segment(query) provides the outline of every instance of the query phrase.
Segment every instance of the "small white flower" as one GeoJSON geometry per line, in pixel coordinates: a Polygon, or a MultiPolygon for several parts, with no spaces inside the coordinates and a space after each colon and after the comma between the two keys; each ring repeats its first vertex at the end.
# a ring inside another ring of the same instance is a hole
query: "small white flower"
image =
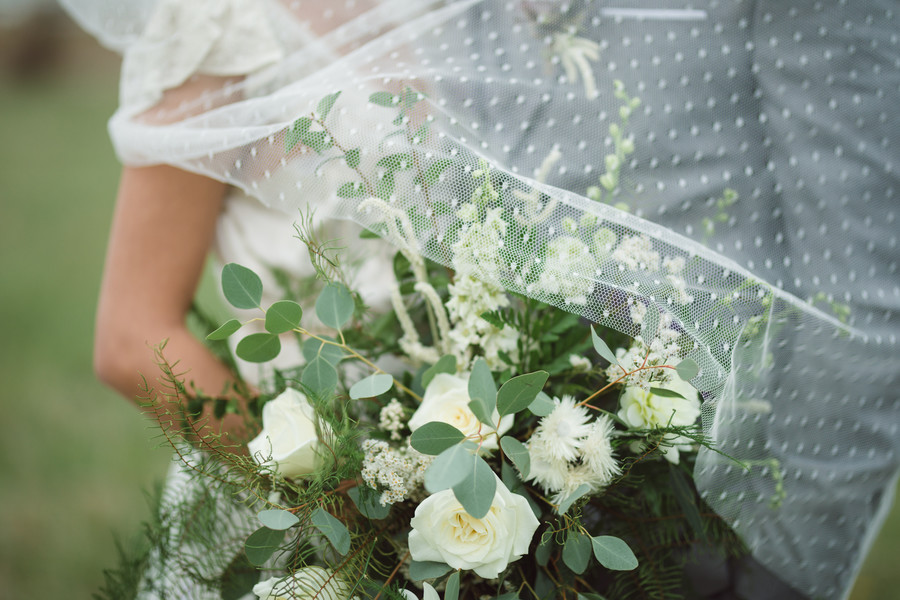
{"type": "MultiPolygon", "coordinates": [[[[617,414],[629,427],[637,429],[650,429],[671,426],[689,426],[694,424],[700,415],[700,403],[697,390],[688,383],[675,377],[670,383],[656,386],[680,393],[685,398],[673,398],[655,395],[638,386],[627,386],[620,399],[620,409],[617,414]]],[[[667,445],[661,448],[665,458],[674,464],[679,463],[679,450],[689,448],[690,440],[684,436],[669,434],[665,439],[667,445]]]]}
{"type": "Polygon", "coordinates": [[[587,357],[571,354],[569,357],[569,362],[573,369],[577,371],[582,372],[590,371],[592,367],[592,362],[587,357]]]}

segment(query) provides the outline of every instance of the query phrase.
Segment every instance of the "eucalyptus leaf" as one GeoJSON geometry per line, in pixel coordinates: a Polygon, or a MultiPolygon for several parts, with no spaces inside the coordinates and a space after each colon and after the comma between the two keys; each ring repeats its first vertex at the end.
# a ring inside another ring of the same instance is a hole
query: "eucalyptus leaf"
{"type": "Polygon", "coordinates": [[[694,489],[687,476],[678,465],[669,465],[670,482],[671,488],[680,507],[693,531],[696,538],[702,541],[706,539],[706,533],[704,529],[699,508],[697,504],[694,489]]]}
{"type": "Polygon", "coordinates": [[[376,166],[382,167],[390,171],[405,170],[412,168],[412,159],[410,155],[406,153],[398,153],[396,154],[388,155],[383,157],[377,161],[376,166]]]}
{"type": "Polygon", "coordinates": [[[267,527],[274,530],[285,530],[300,522],[300,518],[288,511],[279,509],[262,510],[257,515],[262,524],[267,527]]]}
{"type": "Polygon", "coordinates": [[[439,180],[440,176],[453,162],[449,159],[438,159],[431,163],[419,177],[418,175],[415,182],[424,187],[428,187],[430,186],[439,180]]]}
{"type": "Polygon", "coordinates": [[[451,425],[444,422],[434,421],[425,424],[415,430],[410,437],[410,445],[419,452],[429,455],[439,455],[447,449],[460,443],[465,439],[465,435],[457,429],[451,425]]]}
{"type": "Polygon", "coordinates": [[[474,444],[463,443],[452,446],[438,455],[425,472],[424,481],[427,492],[434,493],[450,488],[465,480],[472,471],[474,462],[477,457],[474,453],[474,444]]]}
{"type": "Polygon", "coordinates": [[[235,350],[238,357],[249,362],[260,363],[269,361],[277,357],[281,349],[281,344],[278,336],[270,333],[255,333],[242,338],[238,343],[235,350]]]}
{"type": "Polygon", "coordinates": [[[678,363],[675,368],[679,377],[686,382],[688,382],[699,374],[699,367],[693,359],[687,358],[678,363]]]}
{"type": "Polygon", "coordinates": [[[469,406],[475,415],[483,424],[495,426],[493,422],[493,416],[497,403],[497,389],[489,368],[483,358],[478,358],[474,364],[468,382],[468,392],[471,399],[469,406]]]}
{"type": "Polygon", "coordinates": [[[338,553],[345,556],[350,549],[351,541],[350,535],[346,527],[342,522],[320,507],[315,510],[310,517],[310,521],[329,541],[338,553]]]}
{"type": "Polygon", "coordinates": [[[227,301],[233,306],[240,309],[247,309],[258,308],[262,297],[263,286],[260,278],[251,270],[236,263],[228,263],[223,268],[221,282],[223,293],[227,301]]]}
{"type": "Polygon", "coordinates": [[[480,519],[486,516],[493,502],[497,485],[497,477],[489,465],[480,457],[476,455],[474,463],[470,463],[470,469],[465,479],[452,487],[453,491],[456,498],[467,512],[476,519],[480,519]]]}
{"type": "Polygon", "coordinates": [[[348,490],[348,495],[354,503],[362,515],[370,519],[379,520],[386,518],[390,513],[391,505],[382,505],[379,500],[380,494],[371,488],[358,486],[348,490]]]}
{"type": "Polygon", "coordinates": [[[543,566],[547,565],[553,549],[556,545],[555,536],[548,531],[542,537],[535,551],[535,559],[538,565],[543,566]]]}
{"type": "Polygon", "coordinates": [[[326,285],[316,302],[315,307],[316,315],[323,324],[334,329],[338,330],[352,317],[355,305],[352,295],[347,287],[340,283],[333,282],[326,285]]]}
{"type": "Polygon", "coordinates": [[[624,541],[619,538],[612,536],[596,536],[591,539],[594,555],[600,564],[609,569],[623,571],[635,569],[638,565],[638,561],[633,552],[624,541]]]}
{"type": "Polygon", "coordinates": [[[536,398],[528,407],[529,411],[536,416],[542,417],[550,414],[555,407],[555,404],[551,398],[545,392],[539,392],[536,398]]]}
{"type": "Polygon", "coordinates": [[[284,531],[274,530],[264,526],[252,533],[245,542],[244,546],[247,557],[252,564],[258,566],[262,566],[278,549],[284,539],[285,534],[284,531]]]}
{"type": "Polygon", "coordinates": [[[422,562],[411,560],[409,570],[410,578],[414,581],[422,581],[428,579],[434,579],[440,577],[450,571],[452,568],[444,563],[434,562],[422,562]]]}
{"type": "Polygon", "coordinates": [[[325,120],[341,92],[337,91],[321,99],[317,106],[316,112],[320,120],[325,120]]]}
{"type": "Polygon", "coordinates": [[[650,394],[661,397],[674,398],[679,398],[684,399],[683,395],[675,391],[663,388],[655,387],[651,387],[649,391],[650,394]]]}
{"type": "Polygon", "coordinates": [[[355,169],[359,166],[360,162],[360,155],[361,153],[360,148],[354,148],[347,151],[344,157],[346,162],[349,167],[355,169]]]}
{"type": "Polygon", "coordinates": [[[236,319],[230,319],[214,331],[207,335],[206,339],[211,341],[222,340],[226,339],[239,330],[242,326],[241,322],[236,319]]]}
{"type": "Polygon", "coordinates": [[[336,194],[338,197],[345,198],[358,198],[363,197],[367,194],[365,188],[361,182],[347,182],[338,187],[336,194]]]}
{"type": "Polygon", "coordinates": [[[390,107],[394,106],[399,102],[400,98],[389,92],[383,91],[371,93],[369,97],[369,102],[381,106],[390,107]]]}
{"type": "Polygon", "coordinates": [[[246,597],[251,592],[253,587],[259,582],[259,570],[247,559],[246,554],[238,553],[223,573],[221,577],[221,600],[239,600],[246,597]]]}
{"type": "Polygon", "coordinates": [[[290,331],[299,326],[302,315],[302,307],[294,301],[286,300],[273,303],[266,312],[265,323],[266,330],[274,334],[284,333],[290,331]]]}
{"type": "Polygon", "coordinates": [[[518,440],[509,436],[503,436],[500,441],[500,445],[505,455],[511,460],[518,470],[522,479],[527,479],[530,472],[530,455],[528,449],[518,440]]]}
{"type": "Polygon", "coordinates": [[[557,508],[557,513],[561,515],[565,514],[569,509],[573,503],[588,493],[591,488],[589,484],[581,484],[574,492],[564,499],[557,508]]]}
{"type": "Polygon", "coordinates": [[[322,357],[317,357],[310,361],[305,368],[301,376],[301,383],[315,393],[323,395],[329,394],[336,386],[338,382],[338,375],[334,366],[322,357]]]}
{"type": "Polygon", "coordinates": [[[383,394],[392,388],[394,380],[392,376],[384,373],[377,373],[369,376],[359,381],[352,386],[349,391],[349,395],[351,399],[371,398],[383,394]]]}
{"type": "Polygon", "coordinates": [[[422,379],[422,384],[426,389],[436,374],[442,373],[455,374],[457,370],[457,363],[455,355],[444,355],[431,367],[424,372],[422,379]]]}
{"type": "Polygon", "coordinates": [[[594,349],[598,352],[598,354],[611,364],[618,364],[615,354],[611,351],[606,342],[599,337],[593,327],[591,327],[591,336],[594,349]]]}
{"type": "Polygon", "coordinates": [[[538,371],[513,377],[504,383],[497,395],[497,410],[501,416],[517,413],[527,408],[536,399],[550,375],[545,371],[538,371]]]}
{"type": "Polygon", "coordinates": [[[458,570],[451,574],[446,583],[443,600],[458,600],[460,587],[460,571],[458,570]]]}
{"type": "MultiPolygon", "coordinates": [[[[315,338],[308,338],[303,342],[302,349],[303,356],[307,363],[313,361],[316,357],[320,357],[335,366],[339,363],[344,354],[341,348],[336,345],[326,343],[315,338]]],[[[334,341],[330,338],[324,337],[325,340],[334,341]]]]}
{"type": "Polygon", "coordinates": [[[592,542],[590,537],[578,531],[570,530],[565,543],[562,554],[563,562],[574,572],[581,575],[586,569],[590,560],[592,552],[592,542]]]}

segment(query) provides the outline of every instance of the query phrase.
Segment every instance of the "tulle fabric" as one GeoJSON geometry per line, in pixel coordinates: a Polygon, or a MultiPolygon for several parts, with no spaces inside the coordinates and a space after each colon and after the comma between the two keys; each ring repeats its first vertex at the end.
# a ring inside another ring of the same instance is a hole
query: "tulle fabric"
{"type": "Polygon", "coordinates": [[[663,327],[683,332],[702,373],[691,383],[703,393],[702,424],[718,449],[744,464],[744,468],[714,452],[701,451],[694,479],[704,498],[745,539],[755,558],[801,593],[822,598],[844,598],[890,504],[898,470],[900,410],[896,361],[900,291],[897,258],[900,127],[893,115],[900,104],[900,4],[893,0],[786,2],[780,0],[679,2],[513,1],[249,1],[183,3],[64,0],[81,24],[124,55],[121,106],[109,125],[118,154],[126,164],[168,163],[227,182],[290,223],[310,204],[320,217],[350,219],[447,266],[473,269],[480,277],[650,342],[663,327]],[[475,242],[460,246],[457,231],[473,194],[503,206],[504,229],[492,252],[473,222],[463,226],[475,242]]]}

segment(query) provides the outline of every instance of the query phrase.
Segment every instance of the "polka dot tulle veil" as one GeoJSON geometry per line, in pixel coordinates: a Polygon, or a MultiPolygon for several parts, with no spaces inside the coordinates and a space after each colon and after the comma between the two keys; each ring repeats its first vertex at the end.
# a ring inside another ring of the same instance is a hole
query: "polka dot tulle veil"
{"type": "Polygon", "coordinates": [[[121,107],[110,123],[119,157],[128,164],[168,163],[225,181],[292,219],[309,204],[321,215],[351,219],[452,268],[463,260],[481,277],[650,342],[665,328],[685,333],[701,373],[692,383],[703,393],[703,427],[718,449],[746,466],[705,450],[698,459],[694,480],[706,501],[738,531],[758,560],[806,595],[843,598],[889,504],[898,469],[900,280],[897,270],[900,198],[900,3],[887,0],[556,1],[209,0],[189,3],[69,0],[65,3],[86,27],[124,55],[121,107]],[[474,197],[498,207],[497,252],[454,252],[455,236],[483,227],[464,210],[474,197]]]}

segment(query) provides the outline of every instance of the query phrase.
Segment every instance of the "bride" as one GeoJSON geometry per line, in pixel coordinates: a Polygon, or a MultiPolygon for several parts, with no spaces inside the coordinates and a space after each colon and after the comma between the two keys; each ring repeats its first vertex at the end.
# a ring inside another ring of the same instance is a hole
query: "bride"
{"type": "MultiPolygon", "coordinates": [[[[205,396],[235,396],[239,380],[264,381],[245,364],[241,378],[188,333],[184,320],[208,252],[213,247],[223,262],[239,262],[268,277],[266,290],[310,276],[302,245],[292,238],[299,208],[372,226],[374,218],[356,209],[363,196],[377,194],[416,214],[422,252],[447,266],[453,259],[434,242],[453,216],[427,214],[432,202],[456,206],[460,189],[452,177],[435,179],[434,197],[424,198],[420,184],[383,175],[364,192],[354,173],[379,167],[386,153],[420,146],[425,155],[463,165],[489,164],[509,185],[495,193],[523,219],[532,220],[547,245],[568,228],[600,219],[611,240],[640,239],[630,256],[639,279],[587,269],[573,255],[565,259],[570,279],[532,285],[512,276],[499,282],[510,291],[528,295],[629,334],[634,323],[605,311],[606,301],[629,289],[684,325],[710,361],[697,385],[704,398],[703,427],[722,451],[752,466],[744,473],[707,453],[699,456],[693,480],[706,501],[745,541],[754,559],[737,565],[702,563],[696,589],[710,598],[845,597],[892,500],[898,467],[898,371],[892,360],[900,330],[900,278],[897,274],[897,207],[900,130],[892,116],[900,100],[900,14],[886,1],[789,3],[775,1],[676,3],[523,0],[403,1],[145,0],[111,6],[99,0],[64,0],[76,19],[123,55],[121,106],[109,125],[123,169],[98,308],[95,362],[99,378],[129,398],[139,396],[158,366],[149,346],[167,339],[165,352],[205,396]],[[646,268],[646,254],[684,256],[690,264],[671,260],[655,275],[646,268]],[[345,160],[323,161],[318,151],[339,146],[345,160]],[[419,136],[391,136],[410,122],[422,128],[419,136]],[[415,108],[404,108],[406,89],[416,95],[415,108]],[[712,318],[726,305],[730,319],[712,318]]],[[[168,564],[155,570],[145,597],[221,598],[168,564]]],[[[367,250],[357,286],[372,306],[385,305],[387,252],[367,250]]],[[[235,415],[206,415],[208,430],[244,443],[251,435],[235,415]]],[[[357,237],[348,221],[322,220],[328,236],[357,237]]],[[[176,469],[170,477],[170,494],[189,494],[193,484],[176,469]]],[[[222,567],[234,558],[223,544],[222,567]]]]}

